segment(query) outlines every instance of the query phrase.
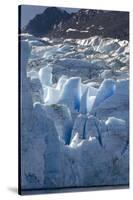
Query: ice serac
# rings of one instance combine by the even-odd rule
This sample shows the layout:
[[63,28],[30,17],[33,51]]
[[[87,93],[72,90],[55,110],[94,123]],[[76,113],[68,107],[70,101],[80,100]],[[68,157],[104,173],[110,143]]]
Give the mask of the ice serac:
[[81,92],[81,79],[78,77],[73,77],[71,78],[65,82],[64,86],[63,86],[60,98],[58,103],[60,104],[64,104],[68,106],[72,111],[77,110],[78,112],[80,108]]
[[113,117],[109,117],[107,121],[106,122],[107,128],[108,126],[108,131],[111,130],[112,130],[115,135],[115,133],[118,134],[123,135],[124,133],[125,137],[127,135],[125,131],[126,127],[126,123],[125,120],[120,119]]
[[33,103],[31,94],[30,85],[26,72],[26,68],[28,60],[30,53],[30,48],[27,41],[21,41],[21,92],[22,96],[21,103],[22,114],[21,118],[22,122],[21,129],[21,158],[21,179],[22,189],[31,189],[55,187],[61,185],[60,160],[61,157],[60,152],[60,146],[57,132],[53,122],[47,116],[43,108],[43,106],[39,103]]
[[44,94],[45,92],[44,98],[44,102],[48,104],[48,105],[55,104],[57,103],[60,97],[60,94],[63,86],[67,79],[66,80],[66,76],[62,76],[59,80],[56,86],[57,87],[47,86],[43,87],[44,91],[45,90]]
[[39,77],[41,82],[43,86],[48,85],[46,86],[51,86],[52,84],[52,68],[49,66],[42,68],[39,70]]
[[127,145],[129,141],[128,140],[128,131],[126,127],[126,123],[125,120],[120,119],[113,117],[109,117],[107,121],[106,120],[107,131],[103,136],[102,141],[104,146],[106,150],[110,152],[110,156],[111,155],[115,153],[120,154],[123,152]]
[[45,98],[44,96],[44,102],[49,105],[54,104],[56,104],[58,102],[60,95],[60,90],[59,90],[54,87],[47,87],[47,94]]
[[38,78],[31,78],[30,80],[30,84],[32,97],[33,103],[38,102],[43,103],[44,101],[44,97],[43,99],[44,94],[41,82],[40,81]]
[[[105,121],[101,121],[97,119],[97,118],[93,116],[89,116],[86,121],[85,130],[85,134],[84,141],[80,136],[80,131],[75,130],[75,134],[70,144],[70,148],[66,155],[70,160],[72,169],[74,168],[75,175],[73,175],[73,182],[74,180],[76,185],[77,181],[79,185],[90,186],[106,185],[110,185],[111,183],[115,184],[126,183],[128,184],[128,147],[127,132],[125,132],[125,121],[120,119],[113,118],[109,118],[109,119]],[[84,126],[81,122],[83,120],[80,120],[80,128]],[[124,157],[125,159],[125,165],[124,162]],[[76,162],[71,162],[74,160]],[[123,172],[125,171],[126,175]]]
[[86,84],[86,86],[82,84],[81,83],[81,88],[82,94],[80,106],[80,113],[81,113],[85,114],[90,112],[92,110],[93,104],[94,104],[97,93],[97,89],[93,87],[89,86]]
[[118,170],[117,172],[119,176],[118,180],[116,177],[116,182],[118,182],[118,184],[127,184],[128,186],[129,182],[129,147],[127,144],[127,147],[123,153],[118,157],[117,158],[117,166],[121,166],[123,167],[119,168],[119,172]]
[[112,96],[108,98],[100,104],[100,106],[95,109],[95,113],[98,118],[103,119],[107,119],[109,117],[114,117],[122,119],[126,121],[126,125],[128,129],[129,113],[129,97],[128,99],[129,93],[129,81],[127,80],[121,80],[116,82],[116,88],[115,92]]
[[44,87],[43,88],[43,102],[45,103],[46,100],[45,100],[48,94],[48,87],[46,86]]
[[56,128],[56,130],[58,134],[60,141],[61,141],[65,144],[69,144],[70,142],[71,135],[73,124],[73,123],[70,110],[69,109],[66,105],[54,104],[50,105],[45,105],[44,109],[45,109],[46,112],[48,117],[52,120]]
[[[21,41],[21,96],[21,108],[22,112],[21,119],[21,179],[22,189],[29,189],[39,187],[41,186],[43,182],[42,178],[43,176],[42,169],[43,171],[42,166],[43,159],[39,160],[43,157],[41,157],[42,145],[41,145],[43,141],[42,139],[41,142],[39,136],[37,140],[33,137],[32,122],[33,124],[32,118],[33,120],[33,103],[31,93],[29,80],[28,80],[26,72],[27,64],[31,49],[27,41]],[[39,145],[40,151],[37,152],[38,148]],[[40,157],[37,155],[40,154]]]
[[93,107],[93,109],[97,108],[101,103],[114,94],[116,88],[115,81],[111,79],[105,79],[102,83],[99,89],[98,90],[95,101]]
[[[43,187],[44,176],[43,171],[44,173],[44,159],[43,157],[45,149],[45,136],[46,134],[45,121],[43,121],[43,116],[47,123],[46,116],[45,117],[44,112],[40,104],[39,103],[35,103],[33,108],[32,115],[32,123],[30,132],[27,133],[29,134],[25,137],[23,137],[22,154],[22,168],[21,166],[22,174],[22,189],[30,189],[39,188]],[[32,162],[32,166],[31,164]]]
[[34,104],[32,119],[32,129],[30,133],[29,134],[29,140],[27,140],[25,153],[24,151],[23,153],[22,166],[22,183],[23,189],[49,188],[54,188],[61,185],[62,175],[60,162],[61,164],[61,157],[60,144],[58,136],[56,129],[52,120],[48,118],[45,111],[44,106],[39,103]]
[[31,115],[33,106],[32,105],[32,98],[30,90],[29,81],[27,77],[27,75],[26,71],[29,55],[30,57],[31,47],[30,48],[29,43],[26,41],[22,40],[20,42],[20,53],[21,51],[20,61],[21,73],[20,77],[21,85],[21,107],[22,113],[21,115],[22,133],[25,134],[28,132],[30,126],[29,125],[31,122]]
[[85,114],[88,112],[88,89],[86,89],[86,90],[81,98],[80,109],[80,113]]
[[79,161],[82,171],[81,170],[82,179],[80,175],[80,182],[85,186],[96,186],[104,184],[106,181],[107,173],[108,175],[109,171],[106,166],[110,167],[110,164],[109,159],[106,153],[102,147],[101,146],[99,142],[96,138],[94,138],[90,140],[84,140],[81,146],[80,147],[81,156]]
[[79,146],[82,141],[82,139],[80,137],[78,132],[77,131],[71,141],[70,146],[71,148],[75,148],[75,150],[78,146],[78,144]]
[[106,127],[105,129],[104,123],[103,125],[97,118],[92,115],[88,116],[88,118],[86,122],[85,130],[85,134],[83,135],[85,135],[85,139],[93,140],[91,139],[96,138],[99,142],[100,145],[103,146],[102,141],[102,132],[105,131]]
[[61,90],[63,86],[67,79],[67,77],[63,75],[59,78],[56,88],[56,89]]
[[84,137],[85,132],[85,128],[86,124],[87,116],[82,114],[79,114],[76,119],[73,126],[71,140],[74,138],[77,133],[78,133],[78,137],[81,139],[84,139],[85,135]]
[[61,168],[60,162],[61,157],[60,150],[60,145],[58,135],[54,124],[52,120],[48,118],[44,108],[42,105],[38,104],[35,105],[34,111],[35,113],[33,121],[34,126],[33,130],[34,130],[36,137],[36,141],[38,137],[40,138],[43,134],[45,145],[45,146],[41,148],[43,149],[42,160],[44,160],[44,167],[43,174],[44,172],[43,180],[44,188],[53,188],[59,186],[60,186],[61,182],[61,172],[60,174]]
[[[90,140],[83,140],[80,138],[78,133],[77,132],[68,148],[66,148],[65,155],[65,163],[66,169],[70,175],[71,177],[70,181],[67,181],[66,185],[70,184],[72,186],[94,186],[105,183],[107,175],[109,172],[106,166],[112,167],[111,166],[111,162],[109,162],[109,158],[104,150],[99,143],[99,141],[95,138],[94,138]],[[66,177],[64,177],[65,181]]]
[[26,71],[29,55],[30,57],[30,53],[31,49],[27,41],[21,40],[20,47],[21,56],[20,58],[21,76],[20,74],[21,88],[21,99],[20,97],[21,103],[21,111],[22,109],[21,118],[21,139],[20,137],[21,143],[21,175],[21,180],[22,188],[28,187],[27,186],[25,171],[26,169],[27,171],[26,163],[27,165],[26,160],[28,145],[27,143],[30,141],[29,133],[31,129],[32,117],[32,112],[33,108],[32,99],[30,91],[29,81],[27,77]]
[[93,107],[93,105],[95,101],[96,96],[89,96],[88,101],[88,113],[90,113]]

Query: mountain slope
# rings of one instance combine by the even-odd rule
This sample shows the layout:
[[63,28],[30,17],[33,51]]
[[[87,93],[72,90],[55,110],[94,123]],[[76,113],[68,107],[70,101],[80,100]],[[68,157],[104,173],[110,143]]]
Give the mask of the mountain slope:
[[55,25],[60,23],[59,22],[64,20],[68,21],[67,20],[70,16],[67,12],[58,8],[54,7],[49,7],[51,8],[48,8],[41,14],[35,16],[28,24],[24,29],[23,32],[27,32],[35,36],[43,36],[53,30],[54,26],[57,26]]
[[27,32],[36,36],[42,37],[43,36],[47,36],[61,38],[59,37],[68,38],[89,38],[89,37],[97,35],[105,37],[109,37],[128,40],[129,38],[129,14],[128,12],[108,11],[84,9],[79,10],[78,12],[69,14],[65,11],[55,7],[50,7],[45,10],[42,14],[38,15],[32,20],[29,23],[24,29],[23,32]]
[[129,23],[128,25],[129,17],[128,12],[105,11],[92,10],[88,10],[82,9],[77,12],[77,13],[72,15],[70,19],[68,21],[61,24],[60,27],[55,30],[51,33],[56,37],[61,37],[74,38],[86,38],[97,35],[105,37],[110,37],[115,38],[124,39],[128,40],[129,34]]

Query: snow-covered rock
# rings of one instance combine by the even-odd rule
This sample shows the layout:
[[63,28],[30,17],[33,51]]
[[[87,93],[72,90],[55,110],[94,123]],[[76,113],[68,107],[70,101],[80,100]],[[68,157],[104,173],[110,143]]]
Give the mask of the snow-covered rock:
[[67,32],[74,32],[78,30],[70,28],[65,31]]

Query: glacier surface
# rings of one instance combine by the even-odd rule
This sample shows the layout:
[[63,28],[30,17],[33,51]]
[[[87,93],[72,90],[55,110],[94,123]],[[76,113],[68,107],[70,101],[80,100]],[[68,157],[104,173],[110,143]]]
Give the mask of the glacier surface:
[[68,187],[80,187],[112,185],[128,185],[129,179],[129,98],[129,92],[128,61],[129,57],[128,42],[110,38],[105,39],[98,36],[80,40],[73,40],[55,41],[43,43],[43,38],[34,38],[23,35],[21,39],[21,108],[22,115],[21,118],[21,181],[22,189],[46,189]]

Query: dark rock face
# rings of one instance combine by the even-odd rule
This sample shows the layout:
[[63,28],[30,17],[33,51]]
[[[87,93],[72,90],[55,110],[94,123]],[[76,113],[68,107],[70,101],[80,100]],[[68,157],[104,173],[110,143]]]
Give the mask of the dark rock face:
[[[105,37],[110,37],[122,39],[127,39],[128,41],[129,33],[129,16],[128,12],[105,11],[91,10],[87,10],[81,9],[83,10],[80,10],[75,14],[65,23],[63,23],[61,28],[60,35],[61,37],[72,38],[87,38],[95,35],[99,35]],[[54,30],[54,34],[56,37],[59,36],[59,31],[57,28],[55,32]],[[74,29],[77,31],[72,31],[66,32],[70,28]]]
[[113,11],[91,10],[87,9],[83,9],[79,10],[77,13],[68,14],[67,12],[57,8],[53,7],[50,8],[47,8],[42,14],[38,15],[32,20],[29,23],[26,27],[24,31],[32,34],[36,36],[47,36],[61,38],[59,37],[68,38],[88,38],[92,36],[97,35],[105,37],[109,37],[128,40],[129,38],[129,12]]
[[47,8],[43,13],[35,16],[35,18],[29,22],[29,24],[25,27],[24,32],[27,32],[34,35],[35,36],[43,36],[47,34],[54,29],[58,23],[64,20],[67,21],[70,16],[66,11],[59,9],[55,7],[50,7],[52,8]]

